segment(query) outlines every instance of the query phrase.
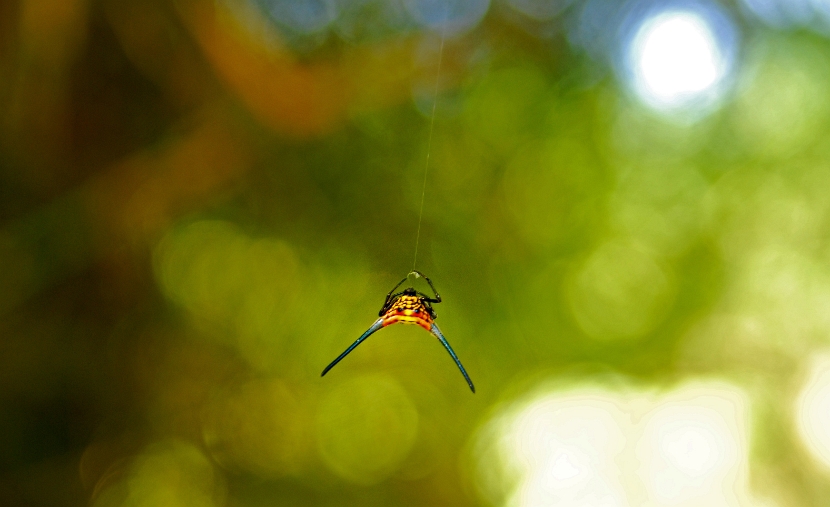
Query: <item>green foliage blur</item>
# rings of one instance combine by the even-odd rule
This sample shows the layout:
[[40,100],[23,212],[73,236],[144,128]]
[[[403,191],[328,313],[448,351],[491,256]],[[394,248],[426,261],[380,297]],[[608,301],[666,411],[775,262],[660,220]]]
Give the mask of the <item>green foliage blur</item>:
[[[661,392],[690,379],[720,379],[745,391],[750,405],[749,487],[781,505],[826,505],[830,482],[796,435],[792,406],[812,354],[830,345],[830,40],[807,30],[776,31],[742,16],[741,46],[730,89],[719,109],[694,121],[678,121],[641,103],[608,65],[570,46],[564,19],[535,32],[521,25],[506,3],[493,1],[483,21],[466,32],[445,37],[438,71],[440,32],[409,26],[292,39],[238,1],[16,0],[0,4],[0,504],[11,506],[458,506],[489,505],[487,470],[502,466],[476,450],[493,415],[546,382]],[[423,189],[424,203],[416,265],[442,294],[437,321],[477,386],[474,396],[441,346],[419,327],[393,326],[376,333],[326,376],[319,373],[373,322],[388,290],[412,269]]]

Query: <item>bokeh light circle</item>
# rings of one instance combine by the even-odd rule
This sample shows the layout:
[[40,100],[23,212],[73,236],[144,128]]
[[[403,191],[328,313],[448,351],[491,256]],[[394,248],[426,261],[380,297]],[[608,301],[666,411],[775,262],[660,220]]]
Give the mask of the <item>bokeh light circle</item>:
[[812,367],[809,377],[803,388],[796,405],[796,421],[800,436],[812,456],[825,467],[830,468],[830,355],[825,354],[814,358]]
[[597,249],[582,265],[577,267],[565,285],[566,296],[576,321],[587,335],[595,339],[606,341],[637,338],[645,335],[661,321],[673,301],[675,289],[673,279],[669,271],[659,264],[652,253],[631,245],[609,242]]
[[625,493],[615,463],[626,444],[626,436],[622,430],[626,416],[615,399],[604,392],[577,392],[573,393],[552,393],[540,396],[521,406],[495,424],[497,433],[492,440],[496,444],[503,464],[517,480],[503,481],[501,493],[510,498],[506,505],[525,507],[546,505],[585,505],[621,505],[625,503]]
[[[646,505],[650,506],[757,505],[748,487],[748,395],[737,386],[716,382],[687,384],[659,394],[634,388],[615,390],[591,386],[568,387],[560,380],[555,384],[541,386],[527,398],[506,407],[481,429],[476,446],[480,492],[491,504],[524,507],[563,505],[594,505],[599,506]],[[615,382],[625,384],[624,378],[614,378]]]
[[170,507],[213,507],[225,504],[226,486],[223,478],[214,467],[213,463],[195,445],[174,439],[152,443],[142,453],[135,457],[123,476],[115,480],[113,484],[102,489],[91,504],[95,507],[146,507],[163,505]]
[[707,394],[678,403],[666,403],[648,416],[642,438],[638,443],[638,454],[643,464],[640,473],[652,497],[660,504],[672,504],[687,505],[691,503],[705,504],[718,498],[718,485],[734,481],[735,475],[740,472],[744,442],[730,417],[737,408],[729,398],[716,397]]
[[384,480],[398,470],[414,444],[418,426],[418,412],[408,393],[392,378],[382,375],[368,375],[348,380],[329,392],[320,405],[317,416],[318,448],[325,464],[342,479],[359,485],[372,485]]
[[639,79],[638,86],[642,87],[644,92],[657,101],[673,105],[683,100],[686,96],[702,92],[715,84],[722,74],[719,64],[720,57],[711,33],[704,21],[694,14],[678,12],[660,15],[643,26],[635,42],[634,49],[637,61],[636,74]]
[[675,2],[658,8],[634,10],[628,15],[628,25],[620,28],[623,52],[619,57],[618,67],[638,98],[652,108],[665,113],[682,113],[696,118],[716,108],[729,86],[737,50],[737,31],[734,24],[724,12],[713,4],[698,2]]
[[490,0],[403,0],[405,8],[416,23],[424,27],[434,30],[439,30],[448,35],[467,32],[479,24],[489,9]]
[[826,27],[829,4],[827,0],[740,0],[744,9],[769,26],[778,29],[787,29],[800,26],[819,27],[824,23]]
[[263,10],[280,25],[300,34],[314,34],[327,29],[337,16],[337,3],[333,0],[257,0]]
[[803,153],[818,137],[823,136],[823,128],[830,113],[830,98],[826,92],[830,83],[830,59],[824,46],[807,39],[792,39],[775,37],[762,44],[758,44],[747,52],[747,70],[741,78],[733,112],[734,131],[737,139],[748,153],[768,159],[778,158],[785,160],[797,154]]
[[574,0],[506,0],[506,3],[515,10],[531,18],[542,21],[551,19],[560,14],[572,4]]
[[271,478],[301,473],[310,460],[309,456],[313,451],[307,411],[297,400],[296,396],[283,381],[272,379],[253,380],[243,385],[217,393],[203,412],[203,438],[212,458],[227,468],[250,471],[260,477]]
[[732,66],[735,35],[733,25],[728,22],[715,23],[710,18],[708,10],[701,7],[696,9],[667,9],[647,16],[641,21],[627,47],[626,64],[631,86],[639,98],[655,109],[666,111],[675,111],[685,109],[707,109],[715,105],[725,90],[724,84]]

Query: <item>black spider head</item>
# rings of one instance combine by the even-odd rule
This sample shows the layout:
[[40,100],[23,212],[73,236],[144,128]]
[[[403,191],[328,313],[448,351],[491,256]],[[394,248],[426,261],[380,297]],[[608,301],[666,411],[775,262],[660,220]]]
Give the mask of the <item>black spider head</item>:
[[414,296],[416,295],[416,291],[414,288],[410,287],[411,288],[407,288],[403,291],[403,295],[408,296]]

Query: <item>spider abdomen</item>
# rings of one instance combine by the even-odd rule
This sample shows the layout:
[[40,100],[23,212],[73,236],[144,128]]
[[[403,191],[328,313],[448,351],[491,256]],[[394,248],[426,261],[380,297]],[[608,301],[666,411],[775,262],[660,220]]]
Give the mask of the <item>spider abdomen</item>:
[[383,316],[383,326],[385,327],[397,323],[416,325],[430,331],[433,321],[432,317],[420,297],[414,296],[408,296],[404,295],[399,298],[389,309]]

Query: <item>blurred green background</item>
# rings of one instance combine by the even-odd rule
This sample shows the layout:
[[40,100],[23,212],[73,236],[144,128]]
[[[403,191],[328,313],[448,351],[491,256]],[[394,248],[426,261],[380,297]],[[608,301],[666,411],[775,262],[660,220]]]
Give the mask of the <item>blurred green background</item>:
[[[830,505],[830,159],[830,2],[823,0],[215,0],[13,0],[0,3],[0,504],[11,506],[451,506]],[[445,301],[436,307],[439,324],[478,388],[473,396],[440,344],[418,327],[394,326],[377,333],[322,379],[319,372],[373,322],[388,290],[412,268],[422,189],[424,200],[417,267],[432,279]]]

